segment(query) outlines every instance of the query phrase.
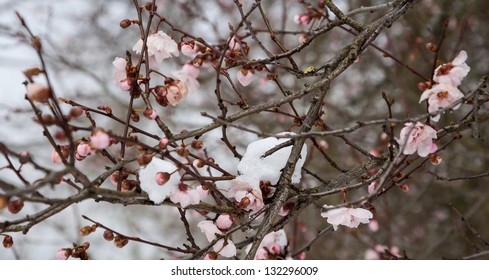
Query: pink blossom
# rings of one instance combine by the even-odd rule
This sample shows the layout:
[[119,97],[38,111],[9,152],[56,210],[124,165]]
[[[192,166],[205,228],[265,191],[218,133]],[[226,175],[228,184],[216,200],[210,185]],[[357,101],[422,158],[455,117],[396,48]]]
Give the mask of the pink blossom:
[[96,133],[91,136],[90,137],[90,146],[95,149],[100,150],[107,148],[110,144],[110,139],[109,135],[101,130],[98,130]]
[[[342,225],[346,226],[350,228],[357,228],[360,223],[368,224],[373,217],[373,214],[368,210],[361,208],[351,208],[342,207],[329,210],[325,211],[327,212],[322,212],[321,215],[323,218],[327,218],[327,222],[333,225],[334,230],[337,230],[338,226]],[[329,206],[325,205],[323,207],[327,208]]]
[[197,79],[199,75],[200,71],[200,69],[191,64],[185,64],[182,68],[181,70],[172,72],[172,75],[182,82],[184,82],[188,89],[188,93],[191,94],[196,93],[198,89],[200,86],[200,84]]
[[200,198],[200,200],[203,200],[207,198],[209,194],[209,190],[205,190],[202,186],[198,186],[196,189],[199,194]]
[[[428,99],[429,106],[428,107],[428,112],[432,113],[440,109],[446,108],[450,106],[455,102],[463,98],[464,96],[462,92],[456,87],[449,84],[438,84],[429,89],[424,91],[420,98],[420,103]],[[439,120],[440,116],[439,114],[432,117],[430,118],[435,122]],[[460,103],[453,107],[454,110],[458,109],[461,105]]]
[[189,205],[198,204],[200,201],[200,196],[198,192],[196,190],[189,187],[180,187],[177,191],[171,194],[169,198],[174,203],[179,203],[182,208],[184,208],[188,206]]
[[284,257],[285,252],[285,248],[287,245],[287,239],[285,231],[283,229],[278,231],[267,234],[263,239],[255,256],[255,260],[263,260],[276,258],[277,256]]
[[308,13],[307,15],[306,13],[304,14],[296,14],[294,17],[294,21],[296,24],[303,25],[307,25],[310,23],[311,19],[311,18]]
[[170,141],[166,138],[161,138],[159,141],[159,145],[160,147],[165,148],[169,142]]
[[432,139],[436,139],[437,137],[436,131],[431,127],[418,122],[416,124],[412,123],[406,123],[404,128],[400,131],[400,138],[397,142],[402,146],[406,142],[403,152],[405,154],[412,154],[417,151],[419,156],[426,157],[430,153],[437,150],[434,144]]
[[433,153],[428,156],[430,161],[432,165],[439,165],[442,161],[442,157],[439,155],[435,153]]
[[241,69],[241,70],[237,72],[237,78],[241,85],[246,87],[247,86],[254,80],[254,74],[252,71],[252,70],[245,69]]
[[379,224],[377,220],[371,220],[369,224],[368,225],[369,230],[373,232],[377,232],[379,229]]
[[[157,32],[159,33],[152,34],[148,36],[147,41],[147,47],[148,55],[155,58],[156,62],[161,63],[163,59],[165,59],[173,56],[179,56],[178,46],[176,42],[169,36],[162,31]],[[137,54],[141,53],[143,46],[143,40],[139,39],[137,43],[134,45],[133,49]]]
[[156,119],[156,118],[158,115],[156,111],[157,110],[147,108],[147,109],[144,110],[143,113],[144,116],[149,119],[152,120]]
[[377,181],[374,181],[370,183],[367,190],[368,190],[369,195],[370,194],[374,193],[375,190],[377,186]]
[[440,65],[436,69],[433,78],[434,81],[440,84],[447,84],[456,87],[460,85],[463,79],[467,75],[471,68],[464,62],[467,60],[467,54],[465,50],[462,50],[452,62]]
[[56,259],[61,260],[65,260],[69,258],[69,256],[68,251],[64,248],[60,249],[59,249],[56,254]]
[[127,74],[126,72],[127,62],[124,58],[116,57],[112,63],[115,69],[114,71],[114,75],[113,76],[117,86],[123,90],[125,91],[129,91],[130,90],[130,86],[127,80]]
[[182,54],[187,55],[185,56],[190,56],[196,53],[198,49],[198,48],[194,41],[191,41],[187,42],[182,42],[181,45],[181,50]]
[[230,228],[232,226],[233,222],[233,221],[230,215],[226,214],[223,214],[219,216],[216,221],[216,226],[221,230],[226,230]]
[[166,96],[169,104],[173,106],[177,105],[180,102],[187,97],[188,91],[188,90],[185,84],[181,81],[173,81],[168,88],[167,94]]
[[[240,176],[235,179],[231,181],[232,187],[229,189],[228,194],[229,197],[233,197],[239,204],[243,208],[246,210],[250,210],[253,212],[260,210],[264,206],[263,199],[261,191],[258,187],[258,182],[256,182],[256,189],[248,182],[247,178],[243,176]],[[252,181],[251,178],[249,181]]]
[[321,148],[325,150],[329,148],[329,144],[324,140],[320,140],[319,145]]
[[90,146],[89,144],[85,142],[81,142],[77,147],[77,154],[81,156],[81,157],[85,157],[95,152]]
[[62,162],[62,160],[59,154],[55,149],[51,154],[51,161],[55,164],[61,164]]
[[239,50],[240,48],[241,40],[235,36],[232,36],[228,41],[228,46],[231,52],[232,51]]

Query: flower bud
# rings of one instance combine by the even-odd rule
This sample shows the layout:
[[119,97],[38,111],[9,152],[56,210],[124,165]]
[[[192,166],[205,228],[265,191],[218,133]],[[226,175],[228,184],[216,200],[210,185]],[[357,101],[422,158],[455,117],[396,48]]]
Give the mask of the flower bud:
[[105,230],[103,234],[104,239],[108,241],[112,241],[114,239],[114,235],[112,231],[106,230]]
[[56,254],[56,259],[60,260],[64,260],[68,259],[71,254],[72,254],[72,249],[62,248],[58,250]]
[[426,44],[426,49],[431,52],[433,52],[433,53],[437,51],[438,48],[437,48],[436,44],[430,43],[430,42]]
[[27,94],[27,98],[33,102],[37,102],[46,103],[51,96],[51,91],[48,87],[35,83],[29,83],[26,87]]
[[203,168],[205,165],[204,161],[200,159],[197,159],[193,161],[193,166],[196,168]]
[[239,203],[238,207],[241,208],[245,208],[249,206],[251,202],[249,198],[247,197],[243,197]]
[[114,243],[117,248],[122,248],[127,245],[127,244],[129,240],[127,238],[117,235],[114,239]]
[[152,120],[156,119],[157,115],[156,111],[153,109],[147,108],[143,111],[143,115],[147,118],[151,120]]
[[120,23],[120,27],[124,29],[129,27],[130,25],[131,27],[132,22],[128,19],[123,19]]
[[231,216],[227,214],[223,214],[219,216],[216,221],[216,225],[219,229],[223,230],[227,230],[228,229],[232,226],[233,222],[233,220]]
[[24,76],[30,81],[31,81],[33,76],[36,76],[44,72],[43,71],[43,70],[38,67],[34,67],[26,69],[23,72]]
[[178,148],[176,151],[178,155],[183,156],[181,157],[185,157],[189,155],[191,153],[185,148]]
[[13,243],[13,239],[10,235],[6,235],[3,240],[3,246],[6,248],[10,248],[12,247],[14,242]]
[[149,11],[153,11],[157,9],[157,6],[155,5],[151,2],[147,2],[144,7],[145,7],[145,9]]
[[85,226],[80,229],[80,233],[82,236],[86,236],[93,232],[94,231],[92,227],[90,226]]
[[130,116],[132,121],[135,122],[139,122],[140,118],[138,114],[134,111],[132,111]]
[[8,211],[12,213],[12,214],[16,214],[21,211],[24,205],[24,204],[23,200],[19,199],[12,199],[14,200],[10,200],[7,205]]
[[210,252],[208,253],[204,256],[204,260],[217,260],[218,254],[214,252]]
[[155,180],[158,185],[163,185],[169,180],[171,175],[167,172],[158,172],[156,175],[156,176]]
[[79,106],[72,108],[69,113],[68,116],[68,118],[72,119],[80,117],[83,114],[84,110]]
[[159,143],[160,148],[166,148],[166,147],[169,142],[170,141],[166,138],[161,138],[159,142]]
[[194,149],[199,150],[203,148],[203,142],[199,140],[194,140],[193,142],[192,140],[191,147]]
[[149,164],[152,160],[153,156],[152,154],[148,154],[144,153],[144,154],[138,156],[137,161],[140,166],[145,166]]

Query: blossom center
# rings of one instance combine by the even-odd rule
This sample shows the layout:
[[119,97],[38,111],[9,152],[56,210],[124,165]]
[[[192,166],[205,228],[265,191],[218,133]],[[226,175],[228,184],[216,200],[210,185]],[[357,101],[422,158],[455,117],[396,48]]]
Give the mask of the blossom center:
[[439,99],[444,99],[448,98],[449,94],[448,91],[441,91],[443,92],[439,92],[438,91],[437,96]]
[[436,75],[437,76],[447,75],[454,66],[452,63],[446,63],[448,64],[443,64],[437,72]]

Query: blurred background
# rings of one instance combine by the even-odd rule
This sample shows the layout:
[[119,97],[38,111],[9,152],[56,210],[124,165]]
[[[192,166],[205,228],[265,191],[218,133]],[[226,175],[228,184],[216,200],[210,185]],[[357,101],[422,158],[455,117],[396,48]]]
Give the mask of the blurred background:
[[[29,0],[16,1],[0,0],[0,140],[16,151],[29,151],[35,159],[55,169],[49,159],[51,152],[39,126],[34,124],[29,104],[25,101],[22,70],[40,64],[13,12],[20,12],[34,33],[42,38],[48,66],[58,96],[74,99],[87,106],[110,105],[116,115],[124,115],[127,109],[128,95],[115,86],[112,78],[114,57],[124,57],[140,37],[137,28],[120,29],[119,23],[123,18],[136,19],[133,1]],[[394,189],[376,201],[375,223],[352,230],[343,228],[320,237],[306,255],[306,259],[349,259],[382,258],[380,251],[387,247],[392,253],[415,259],[459,259],[488,249],[489,177],[467,180],[439,180],[483,173],[489,171],[489,146],[485,141],[473,139],[468,131],[441,153],[443,160],[439,166],[424,165],[407,182],[410,191]],[[92,259],[154,259],[179,257],[150,246],[131,243],[122,249],[115,248],[111,242],[104,241],[100,231],[82,238],[78,230],[88,223],[80,218],[82,214],[129,235],[167,244],[178,244],[185,241],[184,229],[174,214],[175,209],[163,207],[114,205],[87,201],[71,207],[31,229],[27,235],[14,234],[14,248],[0,250],[0,259],[54,259],[57,249],[88,241],[92,244],[89,252]],[[465,94],[473,89],[480,78],[488,72],[489,19],[486,15],[489,2],[481,0],[464,1],[424,0],[378,37],[374,44],[429,79],[433,69],[434,54],[425,49],[427,43],[438,44],[442,35],[444,22],[448,20],[445,39],[440,47],[439,59],[442,63],[450,61],[462,50],[466,50],[471,71],[460,87]],[[387,117],[387,108],[380,92],[394,99],[393,114],[398,118],[414,116],[425,111],[418,103],[421,92],[416,86],[422,79],[371,46],[355,64],[334,81],[324,104],[324,120],[331,128],[340,128],[356,122]],[[241,19],[233,1],[223,0],[210,1],[158,0],[157,4],[159,13],[178,28],[215,44],[225,42],[229,36],[228,22],[235,27]],[[211,122],[199,113],[203,111],[215,116],[220,113],[215,100],[215,71],[211,68],[202,68],[199,77],[200,89],[177,107],[167,107],[158,112],[174,131],[189,130]],[[304,26],[294,23],[294,15],[306,12],[305,4],[299,0],[263,1],[274,29],[289,31],[277,36],[287,49],[299,45],[300,36],[316,23]],[[300,69],[321,65],[349,42],[353,35],[338,28],[318,38],[294,57]],[[286,227],[291,252],[298,250],[329,225],[319,216],[320,205],[305,210]],[[337,137],[318,137],[327,143],[325,151],[341,169],[347,170],[356,166],[365,158]],[[251,106],[283,96],[276,84],[265,79],[266,73],[259,73],[251,86],[238,88]],[[270,133],[279,133],[294,125],[290,118],[277,114],[262,113],[238,124]],[[209,132],[203,139],[208,152],[221,165],[235,175],[237,161],[220,141],[221,131]],[[348,139],[367,151],[385,151],[387,145],[382,139],[382,127],[371,126],[347,135]],[[340,172],[320,158],[317,148],[309,147],[307,167],[323,178],[334,178]],[[317,78],[297,79],[279,67],[273,67],[281,87],[293,92],[303,88],[305,84],[314,82]],[[240,153],[258,136],[229,128],[230,138]],[[351,0],[334,0],[344,12],[363,6],[379,5],[387,1]],[[176,59],[166,60],[158,70],[167,73],[179,70],[189,59],[181,55]],[[469,112],[471,106],[462,106],[461,110],[443,115],[438,125],[443,126],[459,119]],[[103,162],[95,158],[80,162],[80,166],[94,178]],[[242,28],[241,33],[250,47],[250,60],[266,56]],[[367,23],[383,15],[384,11],[354,15],[359,22]],[[252,14],[250,20],[256,30],[267,28],[259,14]],[[222,82],[224,98],[237,99],[229,82]],[[300,115],[306,113],[310,99],[293,102]],[[159,131],[155,124],[143,118],[139,126],[155,133]],[[316,186],[319,182],[311,176],[304,176],[302,187]],[[178,40],[182,36],[163,24],[159,28]],[[270,49],[278,53],[279,49],[267,39],[268,33],[259,33]],[[13,172],[1,170],[0,177],[16,182]],[[343,198],[339,195],[323,200],[329,204],[341,203]],[[481,135],[488,140],[489,126],[482,124]],[[0,210],[0,221],[13,217],[5,210]],[[58,189],[43,190],[54,195],[64,191],[61,183]],[[106,125],[117,132],[123,128],[107,121]],[[36,210],[37,205],[28,205],[21,214]],[[366,194],[366,189],[352,195],[349,199]],[[254,1],[242,1],[245,9]],[[237,69],[229,69],[231,77],[235,77]],[[0,166],[4,166],[5,159],[0,157]],[[36,170],[25,170],[36,176]],[[96,121],[103,125],[105,120],[101,118]],[[466,218],[464,223],[457,211]],[[319,1],[310,0],[313,6]],[[232,108],[231,114],[240,108]]]

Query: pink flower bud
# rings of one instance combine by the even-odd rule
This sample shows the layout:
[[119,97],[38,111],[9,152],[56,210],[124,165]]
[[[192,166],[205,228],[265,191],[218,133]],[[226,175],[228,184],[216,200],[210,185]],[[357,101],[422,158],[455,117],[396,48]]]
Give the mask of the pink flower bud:
[[181,102],[181,101],[187,97],[188,91],[187,86],[181,81],[174,81],[169,85],[166,97],[168,101],[168,103],[174,106]]
[[91,137],[90,135],[90,146],[95,149],[100,150],[107,148],[110,144],[110,138],[108,134],[101,130],[97,130]]
[[91,154],[92,152],[88,143],[84,142],[83,142],[79,144],[77,148],[77,152],[81,157],[85,157]]
[[198,49],[194,41],[190,41],[188,42],[182,42],[181,45],[181,51],[184,55],[189,56],[190,56],[196,53],[197,49]]
[[143,115],[147,118],[151,120],[152,120],[156,119],[157,115],[156,111],[154,109],[150,109],[148,108],[144,110]]
[[51,95],[51,92],[49,88],[45,86],[35,83],[29,83],[26,88],[27,92],[27,95],[28,99],[32,101],[46,103]]
[[67,254],[70,252],[64,248],[60,249],[59,249],[56,254],[56,259],[60,260],[64,260],[68,259],[70,254]]
[[309,24],[311,20],[311,16],[310,18],[309,14],[298,14],[294,16],[294,21],[296,24],[305,25]]
[[161,138],[159,142],[159,145],[161,148],[165,148],[169,142],[170,141],[166,138]]
[[325,150],[329,148],[329,144],[324,140],[322,140],[319,142],[319,146],[323,149]]
[[232,226],[233,222],[233,221],[230,215],[226,214],[222,214],[217,218],[216,223],[217,227],[222,230],[226,230],[230,228]]
[[56,150],[52,150],[54,151],[51,154],[51,161],[55,164],[61,164],[62,162],[62,160],[60,156]]
[[164,185],[170,178],[170,174],[167,172],[158,172],[156,175],[155,180],[158,185]]

